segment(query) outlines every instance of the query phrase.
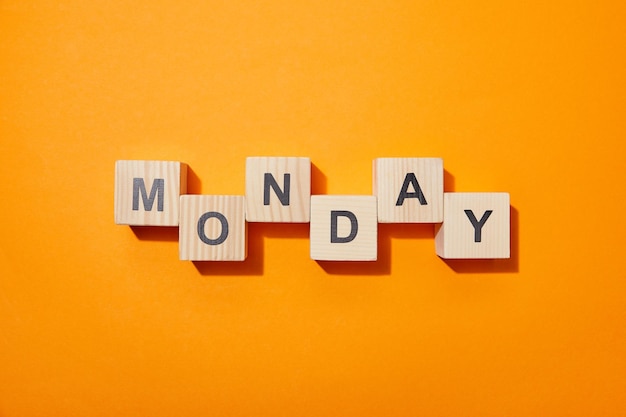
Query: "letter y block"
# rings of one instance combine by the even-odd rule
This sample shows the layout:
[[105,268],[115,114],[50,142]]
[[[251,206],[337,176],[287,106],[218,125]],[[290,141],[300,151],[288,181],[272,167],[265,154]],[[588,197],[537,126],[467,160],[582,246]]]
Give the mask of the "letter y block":
[[437,255],[445,259],[485,259],[510,258],[510,198],[508,193],[444,193],[444,216],[443,223],[435,226],[435,242]]

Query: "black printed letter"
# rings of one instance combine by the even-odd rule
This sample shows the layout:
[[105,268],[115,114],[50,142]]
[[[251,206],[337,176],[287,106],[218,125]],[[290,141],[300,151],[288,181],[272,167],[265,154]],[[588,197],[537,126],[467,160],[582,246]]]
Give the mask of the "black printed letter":
[[487,210],[483,215],[480,221],[477,220],[472,210],[463,210],[469,219],[475,230],[474,241],[477,242],[481,242],[481,234],[482,228],[487,220],[490,216],[493,210]]
[[164,211],[164,179],[155,179],[152,186],[149,198],[148,196],[143,178],[133,178],[133,195],[132,210],[137,211],[139,210],[139,193],[141,193],[143,204],[146,211],[151,211],[158,193],[157,207],[157,211]]
[[[211,211],[203,214],[198,221],[197,228],[198,235],[202,242],[209,245],[218,245],[224,242],[228,236],[229,231],[228,222],[225,216],[219,212],[215,212]],[[215,239],[211,239],[207,237],[204,231],[206,222],[209,219],[214,217],[218,219],[221,223],[222,230],[220,235]]]
[[274,178],[271,173],[264,173],[264,205],[270,205],[270,185],[272,189],[273,189],[280,201],[283,206],[288,206],[290,199],[290,174],[288,173],[284,174],[284,191],[281,190],[278,184]]
[[[358,222],[356,217],[353,212],[347,211],[339,211],[331,210],[331,243],[347,243],[352,241],[356,236],[358,232]],[[351,229],[349,235],[345,237],[338,237],[338,217],[341,216],[349,218],[351,225]]]
[[[406,198],[417,198],[421,206],[422,205],[426,205],[428,204],[425,198],[417,180],[414,173],[408,173],[405,178],[402,187],[401,191],[396,202],[396,206],[401,206]],[[415,192],[408,192],[409,185],[412,185]]]

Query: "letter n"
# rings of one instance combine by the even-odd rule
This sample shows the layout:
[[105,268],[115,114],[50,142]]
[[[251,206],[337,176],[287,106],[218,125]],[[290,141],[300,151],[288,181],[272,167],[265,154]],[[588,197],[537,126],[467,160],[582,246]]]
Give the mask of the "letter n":
[[273,189],[282,205],[284,206],[288,206],[290,202],[290,174],[285,172],[284,177],[284,181],[283,190],[281,190],[277,182],[271,173],[264,173],[264,205],[270,205],[270,187]]
[[[331,210],[331,243],[346,243],[350,242],[356,238],[358,231],[358,222],[356,217],[354,213],[349,211],[339,210]],[[350,221],[350,233],[346,236],[338,236],[338,216],[347,217]]]

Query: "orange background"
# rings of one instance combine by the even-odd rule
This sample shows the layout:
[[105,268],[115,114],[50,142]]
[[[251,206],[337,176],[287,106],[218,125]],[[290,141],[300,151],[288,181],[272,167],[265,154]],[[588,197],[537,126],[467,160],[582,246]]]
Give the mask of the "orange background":
[[[625,10],[624,2],[559,2],[303,1],[222,2],[146,1],[0,1],[0,195],[0,416],[228,415],[315,416],[617,416],[626,414],[626,295],[625,226]],[[132,228],[113,224],[114,161],[118,159],[163,159],[184,161],[191,166],[190,192],[209,194],[243,194],[245,157],[257,155],[310,156],[314,164],[313,191],[331,194],[370,194],[372,158],[383,156],[431,156],[444,158],[447,191],[510,191],[512,207],[513,258],[509,261],[445,262],[435,255],[432,225],[382,225],[379,232],[379,261],[373,264],[318,263],[309,259],[308,225],[250,224],[249,260],[239,264],[179,262],[176,229]]]

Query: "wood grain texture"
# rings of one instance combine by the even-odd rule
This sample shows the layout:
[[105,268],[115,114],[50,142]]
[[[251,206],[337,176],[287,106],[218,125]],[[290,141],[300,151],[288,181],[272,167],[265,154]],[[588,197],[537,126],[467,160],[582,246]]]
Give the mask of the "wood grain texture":
[[246,259],[247,253],[247,223],[245,219],[245,196],[209,195],[182,195],[180,199],[181,218],[179,232],[179,260],[204,261],[242,261]]
[[[442,224],[436,225],[435,238],[436,252],[441,258],[452,259],[487,259],[510,258],[510,197],[508,193],[444,193],[444,220]],[[475,227],[472,223],[471,215],[476,223],[484,219],[482,226]],[[476,228],[481,229],[478,237]],[[486,211],[491,211],[487,218]]]
[[[311,198],[310,249],[310,255],[313,260],[350,261],[375,261],[377,257],[377,230],[378,224],[377,219],[376,196],[343,196],[315,195]],[[343,213],[347,212],[352,213],[358,224],[358,229],[353,239],[348,242],[336,243],[331,242],[332,211]],[[336,221],[337,228],[335,235],[340,239],[349,237],[353,229],[350,218],[344,215],[338,215]]]
[[[438,223],[443,221],[443,160],[439,158],[378,158],[373,161],[373,193],[378,199],[378,221],[382,223]],[[421,204],[420,199],[415,197],[416,192],[414,179],[423,193],[425,204]],[[403,189],[408,193],[413,193],[412,197],[404,198],[401,205],[397,205],[399,197]],[[411,173],[415,177],[409,177],[408,187],[404,188],[405,182]]]
[[[168,161],[117,160],[115,167],[115,182],[114,205],[115,223],[118,224],[142,226],[146,225],[161,226],[177,226],[179,222],[179,196],[186,193],[187,183],[187,165],[181,162]],[[149,201],[155,184],[155,180],[163,180],[162,191],[155,188],[154,199],[151,207],[145,207]],[[134,190],[135,179],[142,179],[144,190]],[[162,198],[162,206],[159,210],[159,198]],[[133,209],[133,202],[136,198],[136,209]],[[162,197],[158,196],[161,191],[163,193]],[[145,195],[140,192],[145,190]]]
[[[253,222],[278,222],[305,223],[310,221],[311,165],[310,158],[304,157],[247,157],[246,162],[246,220]],[[266,174],[270,174],[283,194],[288,193],[288,204],[283,204],[275,190],[269,187],[269,200],[265,200],[266,188]],[[285,173],[289,176],[289,187],[287,188],[285,182]]]

